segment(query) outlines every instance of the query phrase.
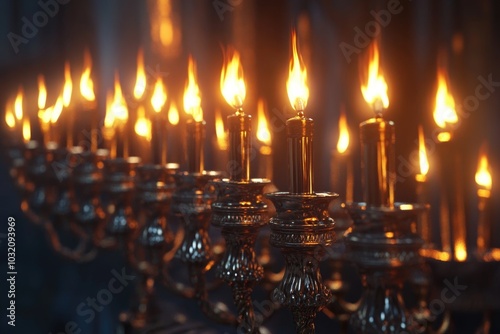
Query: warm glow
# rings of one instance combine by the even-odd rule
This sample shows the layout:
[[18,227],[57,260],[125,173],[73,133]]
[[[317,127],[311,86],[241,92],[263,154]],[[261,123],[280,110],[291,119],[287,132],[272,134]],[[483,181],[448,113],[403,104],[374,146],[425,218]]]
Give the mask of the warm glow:
[[201,94],[197,83],[196,74],[196,65],[190,55],[188,65],[188,81],[186,85],[184,96],[184,109],[186,113],[192,115],[193,119],[198,122],[203,121],[203,112],[201,106]]
[[367,80],[366,85],[361,85],[362,94],[366,102],[371,105],[375,112],[381,112],[383,108],[387,108],[389,106],[388,87],[384,77],[379,67],[380,67],[378,45],[377,43],[373,43],[370,49],[370,58],[369,62]]
[[143,106],[139,106],[138,110],[137,111],[137,119],[134,127],[136,134],[147,139],[149,142],[151,139],[151,121],[145,117],[145,110]]
[[121,86],[119,80],[118,74],[115,75],[114,92],[114,96],[109,94],[108,94],[107,98],[106,109],[106,113],[105,117],[104,124],[106,128],[110,128],[116,126],[121,126],[127,121],[128,117],[128,109],[124,98],[122,92]]
[[449,91],[446,72],[442,69],[438,69],[438,86],[436,94],[436,98],[435,107],[433,115],[436,124],[442,129],[446,129],[448,123],[458,123],[458,116],[455,109],[455,102],[453,97]]
[[63,96],[59,96],[55,103],[53,107],[49,108],[50,109],[51,109],[50,121],[52,124],[56,123],[60,116],[63,109]]
[[23,118],[23,91],[21,87],[19,87],[18,92],[15,99],[14,106],[14,112],[15,118],[19,121],[21,121]]
[[[482,153],[480,157],[477,170],[475,176],[475,180],[479,188],[484,191],[479,192],[483,197],[489,197],[489,196],[489,193],[492,187],[492,178],[488,161],[488,159],[485,153]],[[484,195],[488,195],[488,196],[484,196]]]
[[91,73],[92,61],[89,53],[86,49],[84,56],[84,69],[81,77],[80,84],[80,90],[81,94],[85,100],[90,101],[95,101],[94,86],[93,81],[91,77]]
[[156,82],[154,88],[153,94],[151,98],[151,103],[155,112],[160,112],[165,104],[167,99],[167,95],[165,86],[161,77],[159,77]]
[[39,91],[38,100],[38,109],[44,109],[46,105],[47,96],[47,92],[45,82],[44,76],[43,75],[39,75],[38,78],[38,87]]
[[243,70],[240,61],[240,54],[236,51],[228,50],[228,53],[232,53],[232,55],[228,54],[227,60],[226,60],[221,72],[220,87],[222,94],[226,101],[233,107],[237,109],[241,109],[246,95],[246,88],[243,75]]
[[7,102],[5,116],[5,121],[8,127],[10,128],[14,128],[16,124],[16,120],[12,108],[11,101]]
[[219,109],[216,109],[215,114],[215,130],[217,139],[217,143],[220,150],[227,150],[228,146],[227,139],[227,134],[224,127],[224,123]]
[[27,117],[23,119],[23,125],[22,130],[23,138],[25,143],[29,142],[31,139],[31,128],[29,118],[27,118]]
[[291,104],[295,111],[303,111],[307,105],[309,94],[309,90],[307,84],[307,70],[305,66],[301,66],[301,57],[297,49],[297,43],[296,34],[294,30],[292,33],[292,41],[293,57],[290,62],[289,71],[289,76],[286,84],[288,96]]
[[467,258],[467,253],[466,246],[465,244],[461,242],[457,242],[455,245],[455,257],[457,261],[462,262],[466,260]]
[[265,114],[264,100],[260,99],[258,101],[257,113],[258,111],[258,120],[256,136],[259,141],[268,146],[272,145],[271,144],[271,133],[269,129],[267,120]]
[[345,153],[347,150],[349,146],[349,132],[346,117],[345,112],[342,111],[339,120],[339,137],[337,145],[337,151],[341,154]]
[[170,107],[168,113],[168,120],[171,125],[177,125],[179,122],[180,118],[178,109],[174,101],[170,105]]
[[137,71],[136,82],[134,88],[134,95],[135,99],[139,100],[142,98],[145,91],[147,82],[144,65],[144,55],[143,50],[141,47],[138,52],[137,59]]
[[429,163],[426,150],[424,134],[422,126],[420,125],[418,129],[419,149],[420,174],[421,176],[425,177],[427,174],[429,170]]
[[442,133],[438,133],[437,138],[439,142],[447,142],[451,140],[451,133],[449,132],[440,132]]
[[72,81],[70,67],[69,62],[66,62],[65,65],[64,75],[65,79],[63,90],[62,100],[64,107],[68,108],[71,102],[73,86]]

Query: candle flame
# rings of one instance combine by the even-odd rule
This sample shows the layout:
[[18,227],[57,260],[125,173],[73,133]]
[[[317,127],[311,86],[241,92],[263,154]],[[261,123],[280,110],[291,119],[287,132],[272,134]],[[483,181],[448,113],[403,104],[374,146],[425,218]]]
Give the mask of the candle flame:
[[[436,92],[436,96],[435,107],[433,115],[435,123],[442,129],[446,129],[449,124],[458,123],[458,116],[455,109],[455,101],[452,95],[449,91],[446,71],[440,68],[438,71],[438,87]],[[452,139],[450,133],[450,137],[448,140]]]
[[13,128],[16,126],[16,119],[14,113],[12,109],[12,105],[10,101],[8,101],[6,105],[5,120],[6,123],[8,127],[12,129]]
[[19,121],[21,121],[23,118],[23,91],[22,87],[19,87],[18,92],[15,99],[14,104],[14,112],[15,118]]
[[349,132],[345,113],[342,109],[339,120],[339,137],[337,145],[337,151],[341,154],[345,153],[347,150],[349,146]]
[[258,103],[258,108],[257,106],[258,117],[257,130],[256,135],[257,139],[265,145],[270,146],[272,138],[271,137],[271,133],[269,129],[267,120],[265,114],[265,105],[263,100],[259,98]]
[[227,134],[225,130],[223,119],[221,115],[220,109],[216,109],[215,114],[215,129],[217,141],[218,146],[220,150],[227,150],[228,146],[227,139]]
[[22,130],[23,138],[25,143],[29,142],[31,139],[31,130],[30,121],[28,117],[25,117],[23,120],[23,125]]
[[111,128],[115,126],[122,126],[128,119],[128,109],[125,100],[123,96],[118,74],[117,72],[115,75],[114,91],[114,95],[108,94],[107,98],[106,107],[106,113],[105,117],[104,124],[106,128]]
[[167,99],[167,94],[165,86],[161,77],[158,77],[157,81],[156,81],[152,97],[151,98],[151,103],[155,112],[158,113],[161,111],[165,104]]
[[361,85],[362,94],[366,102],[372,106],[376,113],[380,113],[385,108],[389,107],[388,87],[380,67],[378,44],[377,43],[373,43],[370,49],[370,58],[368,68],[368,72],[366,85]]
[[479,188],[478,195],[484,197],[489,197],[492,186],[492,178],[489,164],[487,155],[483,152],[480,156],[477,170],[475,176],[475,181]]
[[462,262],[466,260],[467,258],[467,253],[466,246],[464,242],[456,242],[454,247],[455,249],[455,256],[457,261]]
[[418,129],[419,149],[420,174],[424,180],[430,168],[426,150],[424,134],[422,126],[420,125]]
[[296,33],[295,31],[292,31],[292,50],[293,56],[290,62],[289,69],[289,76],[286,84],[288,96],[291,104],[295,111],[303,111],[307,105],[308,100],[309,96],[309,89],[307,85],[307,70],[305,66],[301,66],[302,61],[301,56],[298,51]]
[[134,96],[136,100],[140,100],[143,96],[146,88],[147,81],[145,72],[144,61],[144,53],[142,48],[140,48],[137,55],[137,71],[136,82],[134,88]]
[[55,124],[58,120],[62,112],[64,103],[63,102],[63,97],[61,94],[56,101],[52,109],[50,117],[50,122],[53,124]]
[[246,88],[244,80],[243,71],[240,61],[240,56],[237,51],[230,49],[225,63],[221,70],[220,87],[223,96],[227,102],[233,107],[237,109],[241,109],[246,95]]
[[62,99],[64,107],[69,107],[71,100],[72,96],[73,86],[71,75],[70,66],[69,62],[66,61],[65,64],[64,74],[65,80],[63,91]]
[[191,56],[190,55],[188,63],[188,81],[186,85],[184,96],[184,109],[186,113],[191,115],[195,121],[200,122],[203,120],[203,112],[201,106],[201,94],[197,83],[196,74],[196,65]]
[[145,110],[143,106],[142,105],[138,107],[137,114],[137,119],[134,127],[136,134],[147,139],[149,142],[151,139],[151,121],[145,117]]
[[85,50],[84,57],[84,69],[81,77],[80,84],[80,90],[81,94],[85,100],[90,101],[95,101],[94,86],[93,81],[91,77],[91,72],[92,62],[90,54],[88,50]]
[[46,105],[47,96],[47,92],[45,82],[44,76],[43,75],[39,75],[38,78],[38,86],[39,90],[38,101],[38,108],[40,109],[44,109]]
[[179,115],[179,111],[174,101],[170,105],[170,106],[168,114],[168,120],[171,125],[176,125],[178,124],[180,119]]

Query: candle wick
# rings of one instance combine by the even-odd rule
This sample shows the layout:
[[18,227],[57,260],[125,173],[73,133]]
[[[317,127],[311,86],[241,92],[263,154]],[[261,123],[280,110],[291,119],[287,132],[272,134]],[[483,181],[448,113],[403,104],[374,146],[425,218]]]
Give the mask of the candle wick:
[[304,113],[303,112],[305,108],[303,99],[301,98],[296,98],[295,103],[295,108],[300,116],[300,113],[303,117]]
[[383,104],[381,99],[379,98],[378,98],[374,101],[373,106],[374,112],[376,116],[376,118],[383,118]]

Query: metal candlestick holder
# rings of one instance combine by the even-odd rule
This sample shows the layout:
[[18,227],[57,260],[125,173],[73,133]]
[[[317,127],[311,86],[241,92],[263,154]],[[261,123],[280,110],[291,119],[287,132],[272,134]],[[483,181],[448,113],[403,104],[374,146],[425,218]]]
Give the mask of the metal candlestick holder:
[[178,168],[178,164],[168,164],[166,165],[142,165],[137,168],[136,190],[136,199],[139,204],[137,216],[139,221],[139,227],[138,232],[134,238],[135,242],[130,252],[132,253],[133,266],[140,277],[137,285],[135,305],[132,310],[121,314],[120,319],[124,333],[132,333],[136,330],[142,329],[147,325],[158,323],[160,313],[160,309],[154,297],[154,291],[155,281],[158,276],[166,258],[172,258],[167,252],[174,250],[174,239],[173,234],[168,225],[167,218],[169,213],[172,194],[175,186],[174,175]]
[[271,234],[270,241],[273,246],[280,248],[285,258],[285,273],[277,288],[273,291],[272,298],[279,303],[291,309],[298,334],[310,334],[315,332],[314,322],[317,312],[330,303],[332,299],[332,292],[323,284],[319,268],[319,262],[325,251],[324,247],[331,245],[334,240],[334,220],[328,216],[328,204],[339,195],[331,193],[294,194],[286,192],[278,192],[265,195],[273,202],[277,212],[276,216],[270,220]]
[[176,254],[178,258],[188,266],[189,278],[193,288],[192,292],[185,289],[179,284],[172,285],[169,281],[169,287],[186,296],[195,298],[204,314],[211,319],[220,323],[237,325],[237,321],[232,315],[211,303],[208,298],[208,290],[204,274],[215,264],[214,254],[208,231],[212,204],[217,198],[213,181],[220,178],[221,172],[205,171],[201,173],[195,172],[179,172],[175,176],[177,186],[172,197],[172,212],[181,218],[184,231],[184,238]]
[[424,242],[416,233],[416,224],[419,213],[425,210],[425,206],[414,204],[396,204],[394,208],[380,207],[368,207],[363,203],[353,203],[347,206],[354,223],[352,230],[345,236],[349,259],[358,266],[363,280],[364,290],[358,310],[351,315],[351,325],[355,332],[364,333],[420,333],[424,331],[406,309],[402,301],[401,290],[410,268],[417,266],[422,262],[419,251]]
[[240,332],[249,333],[258,333],[258,324],[256,324],[251,295],[255,284],[264,277],[264,269],[258,262],[254,247],[259,229],[268,222],[268,206],[263,200],[263,188],[271,183],[267,179],[252,179],[248,181],[232,181],[227,178],[216,182],[218,196],[217,201],[212,204],[212,224],[222,229],[222,234],[226,242],[226,249],[222,259],[217,268],[217,276],[226,282],[232,288],[233,299],[238,311],[238,320]]

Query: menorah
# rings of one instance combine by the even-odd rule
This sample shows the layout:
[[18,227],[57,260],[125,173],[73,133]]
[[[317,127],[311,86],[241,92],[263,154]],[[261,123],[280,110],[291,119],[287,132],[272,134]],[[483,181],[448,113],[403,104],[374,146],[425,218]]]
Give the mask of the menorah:
[[[27,141],[24,145],[12,144],[7,149],[11,174],[22,195],[21,209],[31,221],[44,228],[55,251],[69,259],[81,262],[92,261],[102,251],[118,249],[140,278],[136,283],[135,306],[120,315],[120,333],[142,333],[149,325],[165,321],[155,291],[160,287],[185,298],[195,300],[203,314],[211,321],[236,328],[238,333],[263,333],[262,326],[267,319],[256,316],[253,306],[253,292],[256,287],[264,290],[272,301],[288,309],[293,317],[297,333],[315,333],[315,318],[320,311],[349,326],[341,328],[359,333],[444,333],[450,325],[449,313],[455,310],[478,310],[485,313],[499,308],[498,301],[484,300],[471,307],[465,302],[451,303],[439,311],[444,316],[436,317],[436,304],[431,301],[432,291],[442,289],[457,276],[464,278],[464,285],[472,287],[464,293],[476,300],[496,289],[495,282],[477,285],[470,273],[475,271],[490,275],[498,269],[498,252],[486,245],[473,258],[463,261],[458,252],[453,258],[428,241],[429,205],[422,200],[417,203],[402,203],[395,200],[395,124],[382,116],[386,104],[384,92],[366,98],[376,115],[360,125],[362,164],[363,202],[346,201],[332,205],[339,195],[331,192],[316,192],[313,183],[313,151],[314,121],[306,116],[308,91],[293,37],[293,59],[290,66],[289,98],[296,115],[286,121],[288,191],[264,192],[273,181],[263,178],[250,178],[251,116],[243,111],[244,89],[238,76],[238,57],[236,52],[221,78],[223,95],[236,112],[228,117],[228,169],[223,171],[206,171],[204,163],[205,123],[196,106],[191,106],[191,118],[186,125],[186,157],[183,171],[177,163],[167,163],[163,149],[167,144],[162,130],[155,134],[155,163],[143,162],[140,157],[128,156],[123,128],[115,133],[110,150],[60,144],[56,141]],[[347,262],[357,266],[363,285],[362,298],[356,303],[347,302],[342,268]],[[223,283],[230,287],[236,312],[210,299],[209,292],[218,288]],[[281,273],[271,270],[269,245],[277,249],[284,257]],[[187,280],[178,280],[169,266],[175,257],[187,272]],[[411,284],[416,307],[408,308],[402,294],[403,284]],[[327,279],[322,278],[320,265],[323,261],[331,268],[331,276]],[[213,228],[220,230],[223,240],[213,241],[209,232]],[[65,244],[67,234],[76,241]],[[486,315],[483,328],[487,328],[489,320]],[[215,279],[207,275],[215,270]],[[344,242],[345,248],[334,246]]]

